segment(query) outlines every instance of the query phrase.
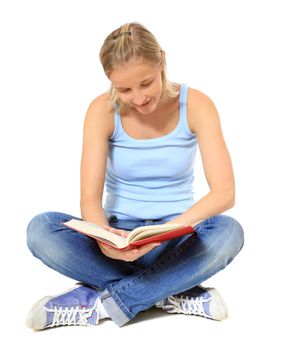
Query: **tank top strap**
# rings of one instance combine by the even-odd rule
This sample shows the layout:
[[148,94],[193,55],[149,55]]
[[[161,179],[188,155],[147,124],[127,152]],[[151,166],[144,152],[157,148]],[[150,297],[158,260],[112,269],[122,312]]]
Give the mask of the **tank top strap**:
[[118,104],[116,103],[114,106],[114,115],[113,113],[114,119],[114,131],[111,137],[111,139],[115,139],[120,135],[123,133],[123,129],[121,121],[121,116]]
[[186,134],[192,134],[191,129],[190,131],[188,122],[187,113],[187,105],[188,89],[188,85],[186,84],[181,84],[180,89],[180,117],[183,125],[183,129]]
[[188,89],[188,85],[186,84],[181,84],[180,91],[180,111],[183,115],[187,115],[187,103]]

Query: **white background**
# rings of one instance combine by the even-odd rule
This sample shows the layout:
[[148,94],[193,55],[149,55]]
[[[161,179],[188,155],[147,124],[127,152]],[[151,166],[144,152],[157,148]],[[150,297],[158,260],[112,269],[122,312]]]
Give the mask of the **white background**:
[[[283,224],[284,211],[283,162],[284,139],[282,125],[285,116],[284,99],[284,13],[281,0],[261,0],[137,1],[37,0],[0,0],[0,80],[1,220],[1,342],[8,349],[21,345],[36,349],[98,347],[129,349],[146,346],[223,349],[257,348],[262,345],[276,349],[284,348],[283,336],[284,290],[280,284],[284,283]],[[246,238],[244,249],[231,265],[204,284],[215,286],[225,298],[230,310],[230,318],[222,323],[195,317],[175,316],[153,311],[140,315],[135,322],[121,328],[107,320],[95,328],[67,327],[35,333],[24,326],[26,313],[37,299],[47,294],[58,293],[73,285],[73,281],[49,269],[31,255],[26,246],[25,230],[30,219],[39,212],[53,210],[79,215],[79,170],[82,136],[82,126],[86,110],[92,99],[106,90],[109,84],[99,63],[98,54],[104,39],[111,31],[126,22],[140,21],[153,32],[166,52],[169,79],[178,82],[184,82],[210,96],[218,107],[226,140],[231,153],[236,175],[237,199],[235,208],[230,211],[244,226]],[[197,164],[197,195],[200,196],[207,190],[198,157]]]

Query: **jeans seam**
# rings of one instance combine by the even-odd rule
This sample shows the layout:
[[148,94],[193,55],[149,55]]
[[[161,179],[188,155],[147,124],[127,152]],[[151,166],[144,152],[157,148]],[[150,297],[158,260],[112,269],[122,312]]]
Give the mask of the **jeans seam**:
[[125,305],[120,298],[118,294],[110,284],[107,288],[107,289],[111,296],[117,304],[120,309],[126,314],[129,319],[132,319],[136,316],[132,314],[132,313]]

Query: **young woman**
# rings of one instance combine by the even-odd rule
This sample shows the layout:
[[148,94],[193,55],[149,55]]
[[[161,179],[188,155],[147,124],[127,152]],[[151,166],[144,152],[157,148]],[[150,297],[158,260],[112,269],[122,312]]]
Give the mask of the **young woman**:
[[[235,197],[234,178],[230,157],[223,138],[218,114],[212,100],[201,92],[188,87],[184,84],[172,83],[167,80],[165,54],[152,33],[138,23],[128,23],[113,31],[106,39],[101,49],[100,57],[103,68],[112,85],[110,91],[96,98],[90,105],[85,119],[81,171],[81,211],[83,219],[100,225],[113,232],[124,236],[137,226],[161,224],[173,222],[194,227],[196,234],[185,236],[161,243],[151,243],[137,248],[119,251],[66,227],[61,224],[71,219],[70,215],[54,212],[43,213],[33,218],[28,227],[28,246],[33,254],[51,268],[80,282],[72,289],[57,296],[43,298],[35,304],[28,314],[27,325],[35,330],[62,325],[95,325],[103,318],[109,317],[120,327],[136,316],[139,312],[155,306],[170,312],[198,315],[221,321],[227,317],[227,308],[220,294],[213,288],[204,288],[200,284],[228,265],[243,246],[243,229],[236,219],[220,214],[233,206]],[[209,191],[196,203],[193,196],[193,166],[197,145],[200,149]],[[107,195],[103,208],[102,201],[104,186]]]

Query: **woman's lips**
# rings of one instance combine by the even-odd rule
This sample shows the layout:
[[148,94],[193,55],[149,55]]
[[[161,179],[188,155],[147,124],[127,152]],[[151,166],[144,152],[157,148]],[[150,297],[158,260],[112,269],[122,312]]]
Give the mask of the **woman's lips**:
[[139,108],[147,106],[151,100],[148,101],[141,105],[132,105],[136,108]]

